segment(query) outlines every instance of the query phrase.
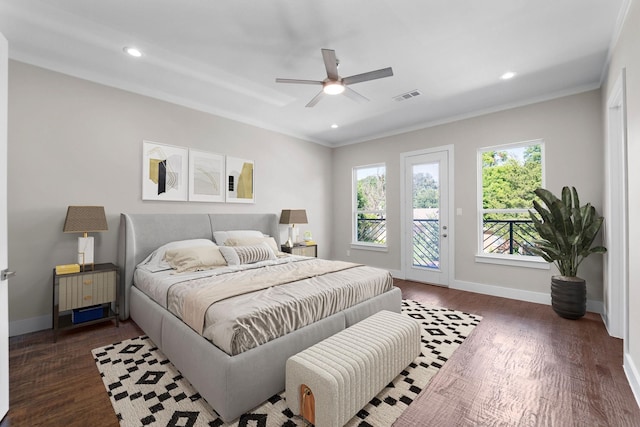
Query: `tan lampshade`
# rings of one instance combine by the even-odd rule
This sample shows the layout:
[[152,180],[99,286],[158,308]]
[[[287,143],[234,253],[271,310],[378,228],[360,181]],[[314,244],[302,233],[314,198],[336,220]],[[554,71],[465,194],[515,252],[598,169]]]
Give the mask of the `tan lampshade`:
[[280,224],[306,224],[308,223],[307,219],[306,210],[303,209],[299,210],[282,210],[280,218]]
[[96,232],[107,231],[108,227],[105,214],[104,207],[100,206],[69,206],[66,217],[63,229],[63,232],[68,233],[80,232],[81,233]]

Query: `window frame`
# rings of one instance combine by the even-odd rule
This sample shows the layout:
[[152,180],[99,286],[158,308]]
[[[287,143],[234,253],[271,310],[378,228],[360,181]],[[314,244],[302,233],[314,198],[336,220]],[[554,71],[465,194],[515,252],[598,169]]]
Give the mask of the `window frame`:
[[[351,242],[350,247],[356,249],[361,249],[377,251],[386,251],[388,247],[387,244],[388,233],[386,231],[388,227],[387,208],[387,190],[386,186],[387,170],[386,162],[369,164],[356,166],[352,167],[352,211]],[[363,169],[380,168],[384,168],[385,184],[384,192],[385,210],[370,210],[362,211],[358,210],[358,171]],[[385,220],[385,243],[381,243],[358,241],[358,215],[361,213],[368,213],[381,214]]]
[[546,182],[545,153],[545,144],[544,139],[537,139],[504,144],[478,148],[477,153],[477,187],[476,191],[477,199],[477,249],[475,258],[476,262],[481,263],[497,264],[540,269],[549,269],[550,265],[542,258],[537,256],[514,254],[506,254],[484,253],[484,214],[493,213],[525,213],[534,208],[504,209],[483,209],[483,153],[490,151],[501,151],[526,147],[534,145],[541,145],[541,185],[544,189]]

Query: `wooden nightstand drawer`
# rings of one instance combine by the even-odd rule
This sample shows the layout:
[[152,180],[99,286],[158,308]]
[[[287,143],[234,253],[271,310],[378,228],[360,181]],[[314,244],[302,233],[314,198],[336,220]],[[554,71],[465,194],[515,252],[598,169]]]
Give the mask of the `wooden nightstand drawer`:
[[291,248],[282,245],[281,248],[282,251],[294,255],[306,256],[311,257],[317,257],[317,244],[311,245],[296,245]]
[[62,311],[99,304],[115,300],[116,292],[116,271],[104,271],[106,272],[85,273],[81,273],[68,277],[59,277],[59,310]]

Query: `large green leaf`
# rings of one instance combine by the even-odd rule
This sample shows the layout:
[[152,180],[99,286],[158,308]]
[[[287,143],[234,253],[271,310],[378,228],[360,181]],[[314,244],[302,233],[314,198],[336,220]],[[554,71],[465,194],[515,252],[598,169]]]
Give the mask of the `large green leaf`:
[[557,265],[562,275],[569,276],[575,276],[579,266],[586,257],[593,253],[605,253],[607,249],[603,246],[592,247],[605,219],[598,215],[595,209],[590,203],[580,206],[580,200],[576,188],[563,187],[560,199],[548,190],[541,188],[536,189],[535,193],[542,203],[534,199],[533,204],[535,212],[529,210],[529,215],[536,230],[540,236],[539,240],[534,241],[535,248],[531,248],[532,253],[540,256],[548,262],[552,262]]

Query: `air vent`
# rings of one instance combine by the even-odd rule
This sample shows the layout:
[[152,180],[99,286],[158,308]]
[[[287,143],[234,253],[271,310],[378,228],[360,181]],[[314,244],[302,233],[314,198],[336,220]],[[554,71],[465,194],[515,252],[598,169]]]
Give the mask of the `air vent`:
[[416,97],[422,94],[419,90],[413,90],[394,97],[393,99],[397,101],[402,101]]

